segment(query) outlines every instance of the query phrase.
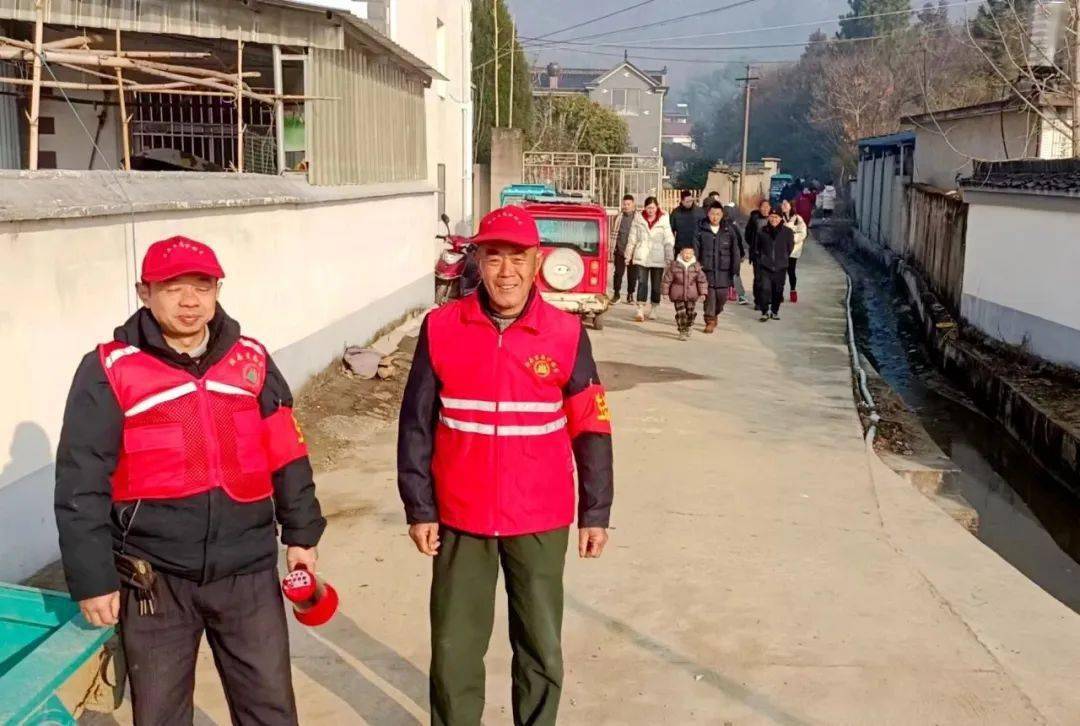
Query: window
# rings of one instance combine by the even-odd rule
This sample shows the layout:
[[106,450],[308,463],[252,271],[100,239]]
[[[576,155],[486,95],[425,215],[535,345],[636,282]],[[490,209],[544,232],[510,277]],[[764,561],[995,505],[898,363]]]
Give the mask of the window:
[[613,109],[617,112],[632,114],[638,114],[642,106],[640,89],[613,89],[611,96],[611,104]]
[[565,247],[576,250],[586,255],[595,255],[599,253],[600,239],[600,227],[595,221],[554,219],[537,219],[536,223],[542,241],[546,246]]

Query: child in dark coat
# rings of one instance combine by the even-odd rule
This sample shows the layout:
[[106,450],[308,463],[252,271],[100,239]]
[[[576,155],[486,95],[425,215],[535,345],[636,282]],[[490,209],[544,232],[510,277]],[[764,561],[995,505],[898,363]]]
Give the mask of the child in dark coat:
[[709,291],[708,279],[702,267],[695,257],[693,247],[688,247],[681,250],[678,256],[668,267],[662,279],[662,293],[674,303],[676,310],[676,320],[680,340],[688,340],[693,323],[696,317],[696,303],[705,299]]

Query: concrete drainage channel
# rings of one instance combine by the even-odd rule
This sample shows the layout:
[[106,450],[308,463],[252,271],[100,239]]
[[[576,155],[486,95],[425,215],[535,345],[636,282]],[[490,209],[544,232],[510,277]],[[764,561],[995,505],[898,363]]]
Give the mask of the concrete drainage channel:
[[902,455],[879,451],[877,445],[878,426],[883,422],[871,387],[878,389],[878,398],[889,399],[892,418],[906,413],[903,404],[869,361],[859,351],[855,325],[852,313],[852,295],[854,287],[851,276],[847,275],[847,290],[845,299],[848,346],[853,369],[854,391],[870,450],[894,471],[940,507],[969,532],[977,535],[979,528],[978,512],[957,490],[955,484],[959,470],[937,446],[913,414],[905,417],[904,427],[908,437],[917,439],[917,444]]
[[852,359],[854,397],[877,456],[1025,575],[1070,608],[1080,611],[1080,497],[1043,466],[995,421],[980,413],[974,402],[939,371],[922,341],[922,324],[911,309],[907,292],[886,268],[850,247],[842,230],[815,229],[815,235],[830,249],[848,274],[848,341]]

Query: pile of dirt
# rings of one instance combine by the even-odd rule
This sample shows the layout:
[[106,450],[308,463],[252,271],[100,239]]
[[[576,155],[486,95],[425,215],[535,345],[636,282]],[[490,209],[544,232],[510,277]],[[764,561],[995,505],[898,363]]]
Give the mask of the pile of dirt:
[[338,360],[309,381],[296,396],[294,411],[306,438],[313,468],[318,471],[328,471],[348,466],[350,462],[347,451],[357,443],[394,426],[396,422],[417,341],[416,337],[405,337],[399,345],[399,351],[395,356],[395,372],[391,378],[365,380],[353,375]]

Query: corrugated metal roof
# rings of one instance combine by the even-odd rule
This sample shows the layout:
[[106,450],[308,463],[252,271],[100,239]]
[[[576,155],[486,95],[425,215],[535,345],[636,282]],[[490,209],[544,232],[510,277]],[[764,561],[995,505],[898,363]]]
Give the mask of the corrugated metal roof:
[[863,148],[875,148],[897,146],[914,143],[916,137],[914,131],[904,131],[896,133],[861,139],[857,143],[858,147]]
[[[341,50],[345,48],[345,27],[368,48],[394,57],[400,63],[434,79],[447,80],[437,70],[351,13],[288,0],[251,0],[250,4],[235,0],[51,0],[46,6],[46,22],[59,25],[147,33],[234,40],[241,39],[247,42]],[[36,17],[34,0],[0,0],[0,18],[33,22]]]
[[[341,14],[326,12],[310,6],[292,3],[257,0],[247,4],[234,0],[51,0],[46,5],[45,19],[47,23],[85,28],[120,29],[125,31],[223,39],[241,39],[247,42],[341,49],[344,43]],[[36,19],[35,0],[0,0],[0,18],[32,22]]]

